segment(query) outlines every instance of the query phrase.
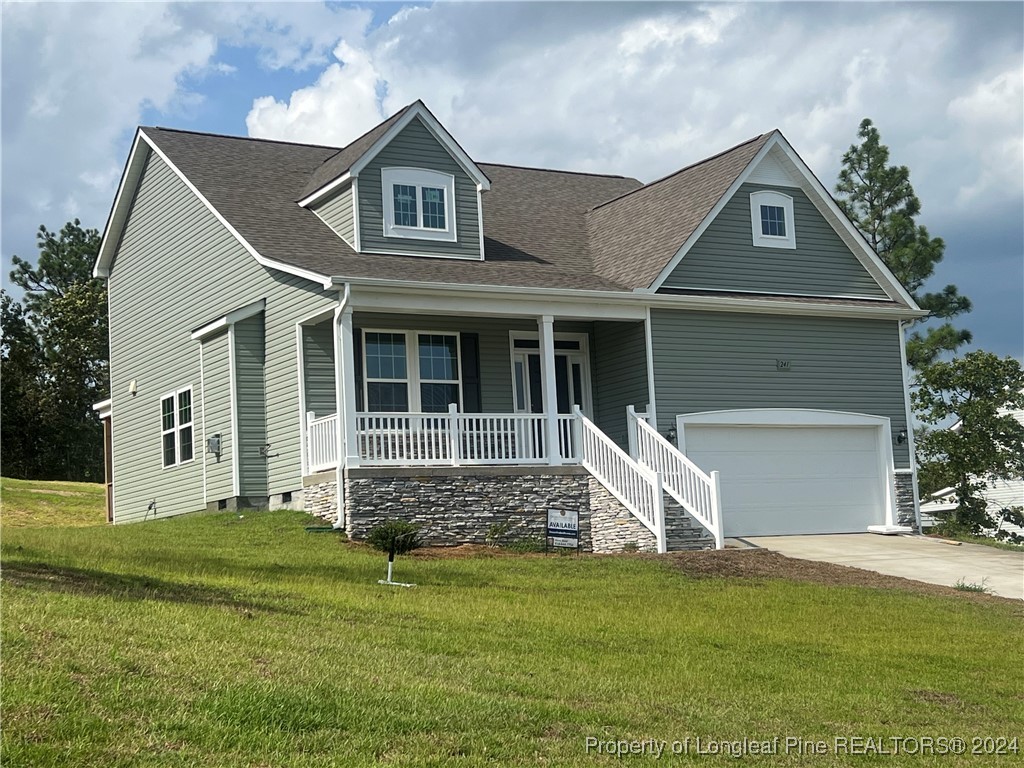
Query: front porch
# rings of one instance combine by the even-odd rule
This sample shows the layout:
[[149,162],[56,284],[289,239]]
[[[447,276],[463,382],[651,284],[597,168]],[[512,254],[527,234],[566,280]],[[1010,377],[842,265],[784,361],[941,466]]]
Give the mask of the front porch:
[[[363,311],[346,296],[331,315],[312,318],[298,328],[302,397],[302,452],[305,506],[358,538],[384,519],[409,519],[428,528],[428,537],[451,543],[482,542],[489,528],[537,532],[548,509],[575,510],[587,527],[588,545],[611,551],[624,547],[667,551],[669,528],[693,525],[695,535],[681,538],[703,545],[710,530],[713,545],[721,545],[716,513],[717,495],[712,478],[693,466],[649,424],[654,412],[637,415],[632,406],[653,400],[646,314],[632,307],[575,306],[570,316],[507,314],[499,317],[476,305],[476,311],[454,314],[451,306]],[[666,496],[680,500],[666,516]]]

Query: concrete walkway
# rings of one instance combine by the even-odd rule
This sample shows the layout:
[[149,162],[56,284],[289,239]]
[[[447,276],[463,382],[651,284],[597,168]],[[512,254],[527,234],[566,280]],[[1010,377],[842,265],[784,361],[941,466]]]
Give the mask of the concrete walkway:
[[958,582],[983,584],[996,595],[1024,600],[1024,553],[973,544],[962,543],[957,546],[918,536],[887,536],[865,533],[850,534],[754,537],[744,537],[743,541],[778,552],[789,557],[840,564],[930,583],[951,586]]

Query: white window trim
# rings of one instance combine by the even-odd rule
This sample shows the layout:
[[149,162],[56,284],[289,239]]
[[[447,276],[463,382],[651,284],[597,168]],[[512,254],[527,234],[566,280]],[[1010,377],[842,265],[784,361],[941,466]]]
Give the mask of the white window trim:
[[[385,237],[455,242],[457,238],[455,215],[455,175],[419,168],[392,167],[381,169],[383,212],[384,210],[383,233]],[[394,224],[394,205],[393,188],[395,184],[414,186],[416,190],[417,212],[417,226],[403,226]],[[445,217],[446,229],[426,228],[422,226],[423,208],[421,191],[423,187],[441,188],[444,192]]]
[[[192,386],[188,386],[163,395],[159,399],[160,408],[159,412],[160,424],[160,457],[162,469],[170,469],[187,464],[193,463],[195,459],[195,400]],[[192,427],[192,458],[182,461],[180,455],[180,432],[187,427]],[[175,462],[171,464],[164,464],[163,447],[164,436],[171,433],[175,434]],[[179,423],[179,411],[178,396],[187,391],[190,396],[190,421],[185,423]],[[168,399],[172,399],[174,408],[173,412],[175,421],[174,427],[170,429],[163,429],[163,418],[162,403]]]
[[[367,328],[361,330],[362,336],[363,404],[363,412],[377,413],[369,410],[369,383],[384,383],[405,382],[408,388],[408,404],[410,413],[423,413],[420,385],[433,383],[446,384],[456,383],[458,387],[458,408],[461,413],[463,409],[464,386],[462,379],[462,356],[461,333],[456,331],[444,331],[425,329],[412,330],[388,328]],[[405,335],[406,363],[406,379],[386,379],[372,378],[368,375],[366,335],[372,333]],[[421,378],[419,367],[419,342],[418,338],[420,334],[429,335],[448,336],[456,338],[457,360],[456,379],[446,380]]]
[[[796,225],[793,210],[793,198],[783,193],[770,190],[761,190],[750,194],[750,202],[752,239],[754,247],[764,247],[788,249],[796,249],[795,231]],[[785,216],[786,236],[775,236],[762,234],[760,208],[763,205],[783,208]]]

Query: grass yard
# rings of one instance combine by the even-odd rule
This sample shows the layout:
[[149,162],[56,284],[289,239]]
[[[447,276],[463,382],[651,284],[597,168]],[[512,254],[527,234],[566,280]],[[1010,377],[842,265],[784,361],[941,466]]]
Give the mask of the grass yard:
[[[709,766],[734,764],[732,757],[696,755],[694,737],[710,740],[793,738],[826,741],[829,755],[782,754],[752,758],[761,764],[830,766],[850,763],[853,757],[833,754],[834,737],[964,737],[1019,736],[1024,717],[1021,671],[1022,605],[982,595],[932,594],[781,579],[696,576],[686,556],[517,556],[478,550],[467,554],[424,551],[397,561],[396,578],[418,584],[413,590],[379,586],[385,557],[332,534],[308,534],[299,512],[205,514],[122,527],[6,527],[2,545],[3,766],[111,766],[609,765],[620,759],[586,751],[586,738],[665,741],[692,739],[678,763]],[[857,764],[984,765],[986,757],[935,755],[915,758],[864,757]],[[715,572],[716,552],[693,558],[701,572]],[[756,553],[724,553],[743,567]],[[625,762],[650,763],[651,756],[633,756]],[[989,764],[1016,764],[1012,755]]]
[[48,527],[53,526],[75,527],[99,525],[106,525],[105,496],[104,486],[99,484],[55,481],[37,481],[0,478],[0,520],[4,528],[32,526]]

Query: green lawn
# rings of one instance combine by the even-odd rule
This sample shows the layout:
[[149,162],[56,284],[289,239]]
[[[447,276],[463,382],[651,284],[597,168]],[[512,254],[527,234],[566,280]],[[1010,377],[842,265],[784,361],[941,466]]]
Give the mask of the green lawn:
[[35,481],[0,478],[0,523],[4,528],[30,526],[89,526],[106,524],[105,495],[104,486],[99,484],[55,481]]
[[[621,761],[585,752],[586,739],[793,738],[831,740],[835,737],[957,737],[1018,735],[1024,718],[1021,684],[1022,606],[982,596],[946,597],[785,581],[686,577],[671,558],[477,555],[445,558],[429,552],[398,559],[396,578],[417,583],[414,590],[380,586],[384,556],[330,534],[308,534],[302,513],[205,514],[123,527],[4,529],[2,542],[3,766],[120,766],[603,765]],[[850,763],[848,755],[755,757],[762,764],[827,766]],[[935,756],[910,760],[914,764],[985,765],[985,758]],[[731,758],[691,754],[679,760],[694,765],[734,765]],[[903,758],[867,757],[857,763],[903,765]]]

